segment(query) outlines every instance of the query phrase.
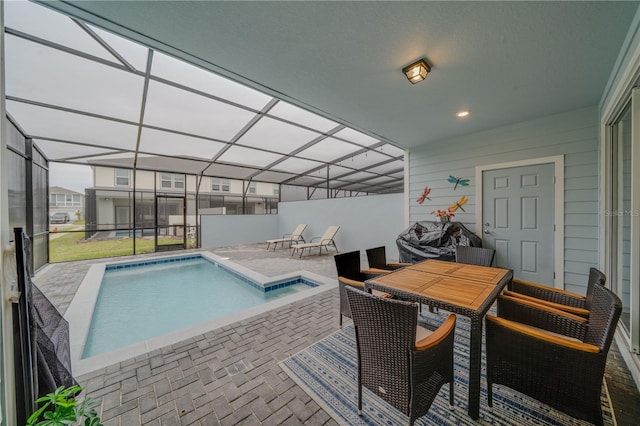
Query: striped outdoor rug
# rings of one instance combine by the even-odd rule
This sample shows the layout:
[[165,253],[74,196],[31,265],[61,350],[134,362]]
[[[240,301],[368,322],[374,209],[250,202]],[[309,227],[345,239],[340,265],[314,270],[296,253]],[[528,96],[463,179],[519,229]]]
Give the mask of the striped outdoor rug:
[[[295,355],[281,362],[280,367],[341,425],[394,425],[409,424],[407,417],[363,387],[363,416],[357,416],[357,358],[354,327],[348,325]],[[541,425],[582,425],[590,423],[577,420],[535,400],[500,385],[494,385],[494,408],[489,412],[486,395],[485,362],[483,356],[481,391],[481,407],[479,420],[475,422],[467,415],[468,373],[469,320],[458,315],[454,353],[455,395],[455,409],[451,411],[448,404],[448,385],[443,386],[427,414],[416,421],[416,425]],[[601,399],[605,425],[616,425],[605,382]],[[445,318],[444,314],[428,314],[423,318],[430,329],[435,327]]]

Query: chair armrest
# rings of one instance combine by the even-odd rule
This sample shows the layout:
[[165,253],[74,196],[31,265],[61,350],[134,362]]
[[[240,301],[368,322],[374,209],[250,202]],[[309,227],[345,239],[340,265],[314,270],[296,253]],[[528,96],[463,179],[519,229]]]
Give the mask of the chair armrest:
[[367,277],[367,279],[374,278],[381,275],[387,274],[391,272],[390,270],[381,269],[377,268],[368,268],[370,269],[365,269],[361,270],[361,273],[365,274]]
[[451,314],[444,322],[440,327],[428,336],[420,340],[415,343],[415,350],[420,351],[427,350],[440,344],[447,336],[455,331],[456,319],[456,314]]
[[586,297],[575,293],[536,283],[534,283],[518,279],[513,279],[509,286],[510,290],[521,294],[555,303],[584,309],[586,300]]
[[513,297],[502,295],[497,298],[497,308],[498,316],[505,319],[524,324],[583,341],[587,331],[587,319],[574,315],[570,313],[532,302],[523,300]]
[[505,290],[502,294],[506,295],[535,303],[541,304],[549,307],[567,312],[576,315],[584,317],[588,317],[590,312],[586,309],[553,302],[547,300],[534,297],[513,291]]
[[345,277],[339,276],[338,281],[346,285],[349,285],[360,289],[364,289],[364,282],[351,279]]
[[492,315],[486,315],[486,321],[495,323],[514,332],[526,335],[532,338],[537,339],[564,347],[570,349],[590,353],[601,353],[600,348],[594,345],[574,340],[561,335],[548,333],[543,330],[503,318],[496,317]]
[[414,264],[410,263],[391,262],[387,263],[387,266],[394,268],[400,268],[410,266],[414,266],[412,265]]

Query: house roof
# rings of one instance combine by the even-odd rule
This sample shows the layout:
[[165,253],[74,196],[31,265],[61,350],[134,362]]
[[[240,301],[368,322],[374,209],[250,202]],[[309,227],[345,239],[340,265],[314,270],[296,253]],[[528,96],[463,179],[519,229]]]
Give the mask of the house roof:
[[49,193],[52,194],[69,194],[80,195],[85,196],[82,193],[64,188],[57,186],[50,186],[49,189]]
[[[401,191],[403,175],[402,148],[410,148],[537,117],[598,104],[603,96],[639,3],[633,2],[104,2],[45,2],[82,21],[74,22],[30,4],[6,1],[7,110],[50,159],[85,164],[107,164],[192,172],[216,176],[376,192]],[[424,56],[433,70],[424,82],[412,86],[401,73],[402,67]],[[148,49],[115,37],[104,28],[154,48],[151,68],[147,69]],[[48,61],[55,53],[70,58],[71,65],[61,66],[54,60]],[[240,89],[228,81],[203,72],[203,68],[244,85]],[[454,115],[463,108],[472,112],[464,121]],[[194,66],[175,60],[182,57]]]

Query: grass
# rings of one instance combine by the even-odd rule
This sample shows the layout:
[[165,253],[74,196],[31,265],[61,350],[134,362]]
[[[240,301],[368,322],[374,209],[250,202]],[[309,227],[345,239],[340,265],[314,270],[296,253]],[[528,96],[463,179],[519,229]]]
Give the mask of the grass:
[[[78,232],[63,232],[50,234],[50,263],[83,260],[129,255],[133,255],[133,239],[128,238],[124,238],[89,241],[84,241],[84,235],[83,226],[75,226],[67,230],[80,231]],[[154,252],[155,248],[154,239],[136,238],[136,254]],[[169,244],[176,243],[176,240],[169,238],[159,238],[159,244]],[[189,248],[189,241],[187,245]]]

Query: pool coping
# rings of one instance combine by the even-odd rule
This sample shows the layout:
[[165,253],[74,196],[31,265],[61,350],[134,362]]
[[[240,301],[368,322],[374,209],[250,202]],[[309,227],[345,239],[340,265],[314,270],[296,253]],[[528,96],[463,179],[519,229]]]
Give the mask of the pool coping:
[[[74,376],[80,376],[179,342],[220,328],[313,296],[337,287],[337,280],[303,270],[270,277],[251,270],[228,259],[209,252],[191,252],[189,255],[171,254],[144,259],[97,263],[90,267],[64,315],[69,324],[69,332],[71,363]],[[318,285],[307,290],[221,317],[120,348],[110,352],[81,359],[103,276],[108,265],[122,265],[189,256],[200,256],[265,287],[284,281],[300,279],[312,282]]]

